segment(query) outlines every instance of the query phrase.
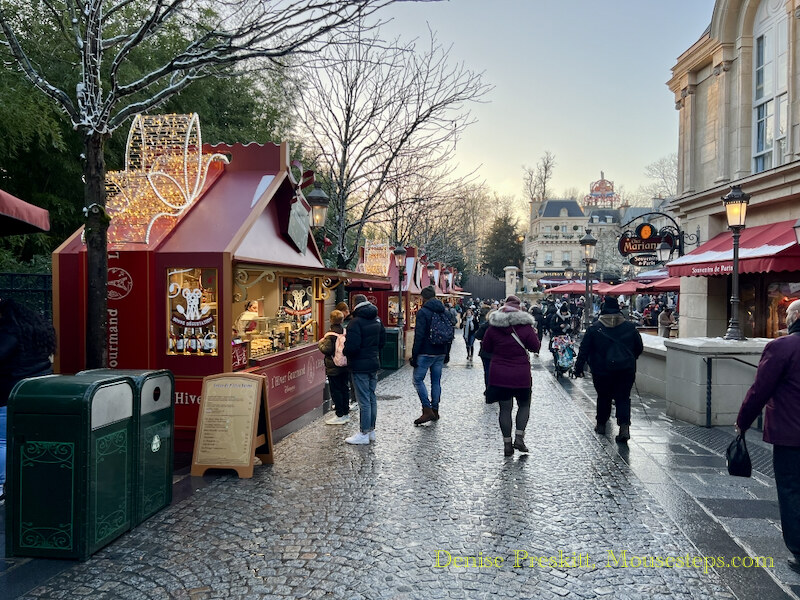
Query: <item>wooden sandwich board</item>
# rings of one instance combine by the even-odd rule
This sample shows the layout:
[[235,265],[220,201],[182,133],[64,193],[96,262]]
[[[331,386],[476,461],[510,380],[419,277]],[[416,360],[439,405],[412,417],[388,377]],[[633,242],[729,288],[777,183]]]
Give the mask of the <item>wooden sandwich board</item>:
[[240,478],[252,478],[256,456],[264,463],[274,463],[271,428],[268,408],[267,389],[263,376],[246,373],[224,373],[204,377],[192,459],[191,476],[202,476],[207,469],[230,469],[236,471]]

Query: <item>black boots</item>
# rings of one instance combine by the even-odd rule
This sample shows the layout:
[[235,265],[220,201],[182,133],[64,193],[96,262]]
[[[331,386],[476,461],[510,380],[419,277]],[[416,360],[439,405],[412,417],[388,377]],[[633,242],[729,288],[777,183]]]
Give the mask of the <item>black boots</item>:
[[630,424],[624,424],[619,426],[619,434],[615,438],[616,442],[621,443],[627,443],[630,438]]
[[438,417],[431,408],[422,408],[422,415],[414,421],[414,425],[420,425],[430,421],[435,421]]
[[520,451],[525,453],[530,452],[524,442],[524,435],[516,434],[513,444],[513,448]]
[[506,440],[504,438],[504,456],[509,457],[509,456],[513,456],[514,452],[514,447],[510,439]]
[[598,422],[594,428],[594,432],[601,435],[605,435],[606,431],[606,424],[604,423],[600,423]]

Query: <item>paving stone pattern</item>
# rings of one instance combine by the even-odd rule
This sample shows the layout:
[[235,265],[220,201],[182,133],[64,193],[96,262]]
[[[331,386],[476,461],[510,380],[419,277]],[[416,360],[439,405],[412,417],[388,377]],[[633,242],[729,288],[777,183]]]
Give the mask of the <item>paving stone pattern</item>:
[[[159,599],[253,598],[422,599],[537,598],[692,599],[733,597],[715,573],[692,568],[607,567],[608,552],[629,557],[683,556],[699,554],[624,461],[608,454],[591,430],[592,424],[547,371],[535,371],[533,414],[526,438],[531,454],[504,458],[495,405],[484,404],[481,363],[469,367],[461,344],[454,345],[452,364],[444,371],[441,421],[417,428],[411,422],[420,413],[408,366],[380,382],[376,444],[350,447],[342,439],[357,430],[357,417],[347,426],[326,426],[321,419],[277,443],[275,465],[258,467],[254,478],[242,481],[229,474],[205,476],[213,480],[184,501],[167,508],[83,564],[77,564],[22,597],[26,598]],[[437,549],[458,556],[503,557],[502,567],[436,567]],[[583,553],[582,566],[514,566],[515,555],[557,556],[560,550],[569,558]]]

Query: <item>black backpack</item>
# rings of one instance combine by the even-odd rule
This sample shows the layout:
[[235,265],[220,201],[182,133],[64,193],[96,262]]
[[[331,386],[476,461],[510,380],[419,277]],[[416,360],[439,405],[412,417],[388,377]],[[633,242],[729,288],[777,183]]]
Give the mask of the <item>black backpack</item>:
[[439,345],[448,344],[452,342],[454,338],[454,327],[448,313],[439,313],[433,312],[431,319],[429,333],[429,339],[432,344]]
[[599,333],[613,342],[606,353],[606,364],[608,371],[614,373],[635,371],[636,367],[636,358],[631,350],[620,340],[613,337],[600,328]]

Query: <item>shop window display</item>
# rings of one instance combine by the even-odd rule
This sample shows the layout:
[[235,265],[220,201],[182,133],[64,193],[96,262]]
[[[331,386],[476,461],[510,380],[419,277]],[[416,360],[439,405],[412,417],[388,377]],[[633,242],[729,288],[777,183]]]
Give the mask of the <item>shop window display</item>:
[[274,277],[268,272],[258,272],[249,269],[241,272],[248,299],[235,304],[233,313],[239,315],[234,333],[234,343],[243,342],[249,346],[249,357],[251,366],[256,366],[259,360],[279,352],[316,342],[317,338],[317,323],[312,312],[315,304],[311,279],[281,276]]
[[168,269],[167,274],[168,313],[167,318],[167,354],[177,354],[201,356],[216,356],[218,352],[217,326],[218,322],[217,297],[217,269],[189,268],[187,269]]

